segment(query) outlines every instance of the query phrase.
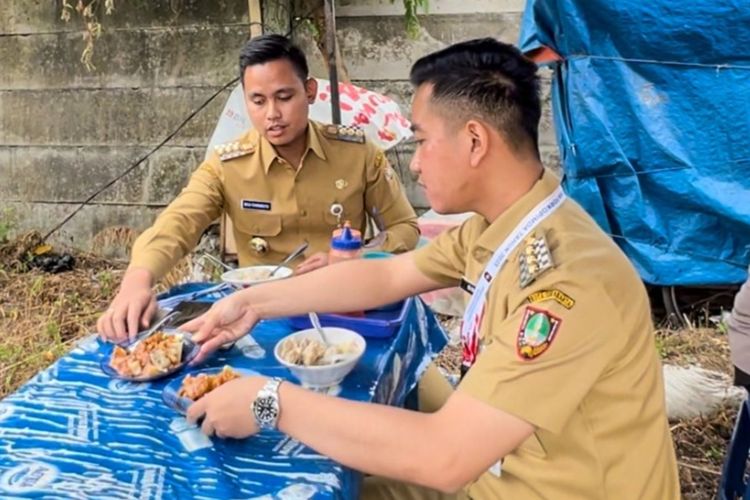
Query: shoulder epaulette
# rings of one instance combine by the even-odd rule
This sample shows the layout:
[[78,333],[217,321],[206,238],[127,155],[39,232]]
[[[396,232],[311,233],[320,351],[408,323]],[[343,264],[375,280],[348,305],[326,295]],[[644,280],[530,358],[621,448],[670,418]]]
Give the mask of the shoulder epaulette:
[[523,248],[519,256],[520,276],[519,280],[521,288],[524,288],[534,281],[540,275],[554,267],[554,262],[545,235],[539,232],[535,232],[525,238]]
[[362,144],[365,143],[365,135],[364,130],[355,126],[333,125],[328,125],[323,128],[323,132],[326,137],[331,139]]
[[255,146],[249,143],[238,141],[233,141],[235,142],[226,143],[215,146],[215,150],[221,161],[225,161],[250,154],[255,151]]

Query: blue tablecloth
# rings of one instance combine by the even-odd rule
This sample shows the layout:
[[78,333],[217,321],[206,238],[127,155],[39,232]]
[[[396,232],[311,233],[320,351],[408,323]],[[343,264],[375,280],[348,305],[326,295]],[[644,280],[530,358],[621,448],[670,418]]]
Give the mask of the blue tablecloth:
[[[99,369],[107,348],[94,336],[84,340],[69,354],[0,402],[0,498],[100,498],[115,499],[260,498],[265,499],[310,498],[357,498],[360,474],[340,465],[280,433],[266,432],[245,440],[208,439],[162,402],[162,390],[171,379],[139,384],[110,379]],[[340,387],[329,392],[351,399],[401,405],[434,354],[444,346],[447,338],[434,317],[419,299],[409,299],[406,319],[395,336],[388,339],[368,339],[366,354]],[[291,374],[277,364],[272,354],[275,343],[293,329],[287,320],[261,321],[242,345],[220,352],[196,370],[227,365],[291,379]]]

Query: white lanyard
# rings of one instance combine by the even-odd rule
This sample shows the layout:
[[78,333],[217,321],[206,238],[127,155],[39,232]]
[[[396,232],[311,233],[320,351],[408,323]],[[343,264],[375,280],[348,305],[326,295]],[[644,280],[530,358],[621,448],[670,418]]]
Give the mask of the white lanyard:
[[468,369],[474,362],[478,353],[478,333],[485,306],[486,296],[492,282],[512,251],[531,233],[536,226],[562,205],[566,197],[560,185],[549,196],[536,205],[506,238],[493,254],[481,275],[477,278],[474,290],[463,317],[461,328],[461,336],[463,347],[463,369]]

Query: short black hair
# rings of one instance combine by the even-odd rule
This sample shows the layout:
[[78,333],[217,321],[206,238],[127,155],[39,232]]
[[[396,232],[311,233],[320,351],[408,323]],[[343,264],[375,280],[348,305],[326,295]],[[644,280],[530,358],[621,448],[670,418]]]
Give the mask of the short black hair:
[[281,59],[287,59],[292,65],[297,74],[303,82],[307,81],[309,72],[306,58],[304,52],[288,38],[284,36],[276,34],[267,34],[252,38],[245,44],[241,51],[239,59],[240,79],[244,84],[244,74],[247,67],[265,63]]
[[518,150],[519,146],[533,147],[538,158],[538,126],[541,114],[537,65],[525,56],[515,47],[491,38],[483,38],[458,43],[423,57],[416,62],[411,69],[410,80],[415,88],[425,84],[432,84],[432,102],[445,106],[445,114],[451,120],[463,123],[471,119],[480,119],[498,130],[509,142],[511,147]]

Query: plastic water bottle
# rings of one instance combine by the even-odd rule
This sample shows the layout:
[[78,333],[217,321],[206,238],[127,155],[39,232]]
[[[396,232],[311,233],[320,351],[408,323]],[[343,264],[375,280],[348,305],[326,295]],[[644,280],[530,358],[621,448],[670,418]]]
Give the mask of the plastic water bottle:
[[[346,221],[342,228],[335,230],[331,240],[329,252],[329,265],[344,261],[356,259],[362,257],[362,241],[361,232],[351,228],[350,222]],[[345,316],[361,317],[365,316],[364,311],[352,311],[354,312],[344,313]]]

